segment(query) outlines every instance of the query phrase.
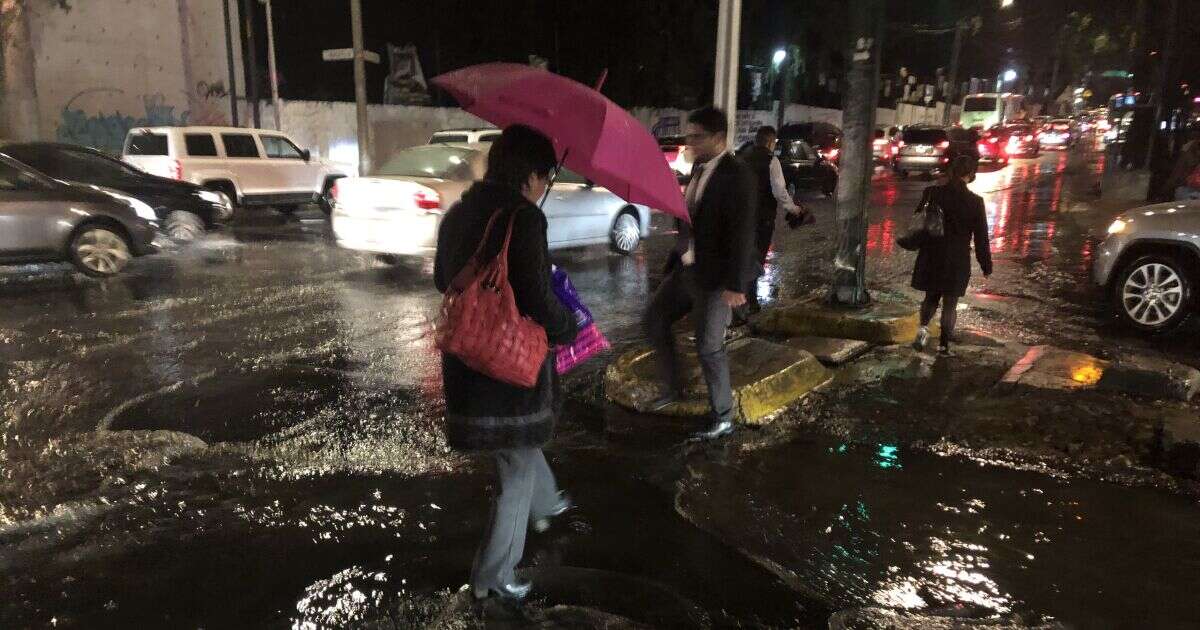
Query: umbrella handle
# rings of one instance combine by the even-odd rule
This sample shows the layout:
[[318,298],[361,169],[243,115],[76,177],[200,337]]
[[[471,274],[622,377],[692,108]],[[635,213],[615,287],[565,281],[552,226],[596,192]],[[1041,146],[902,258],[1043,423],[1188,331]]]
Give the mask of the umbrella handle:
[[607,78],[608,74],[608,68],[605,68],[600,75],[594,87],[595,91],[600,92]]
[[548,198],[552,188],[557,179],[559,173],[564,165],[566,157],[569,152],[569,148],[565,149],[562,157],[559,161],[553,174],[548,184],[545,192],[541,200],[538,205],[539,209],[543,208],[545,202]]

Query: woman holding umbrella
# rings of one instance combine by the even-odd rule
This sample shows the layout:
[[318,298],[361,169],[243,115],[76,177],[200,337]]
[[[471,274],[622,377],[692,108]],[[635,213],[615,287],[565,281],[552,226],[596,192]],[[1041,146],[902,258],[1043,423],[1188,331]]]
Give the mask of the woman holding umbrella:
[[[510,385],[473,370],[452,354],[443,353],[443,374],[449,442],[454,449],[491,452],[495,458],[500,484],[490,523],[472,569],[471,588],[477,600],[495,596],[511,601],[522,601],[531,590],[531,583],[517,580],[515,569],[522,557],[528,524],[540,531],[549,526],[549,519],[568,510],[572,503],[559,490],[541,449],[551,437],[562,399],[552,353],[548,354],[533,389]],[[523,124],[509,126],[490,149],[486,177],[473,185],[445,215],[439,231],[434,273],[436,286],[443,294],[468,262],[483,239],[491,216],[503,210],[496,224],[513,226],[508,253],[508,278],[519,312],[544,328],[550,344],[570,344],[578,331],[574,314],[562,306],[552,289],[546,237],[547,221],[538,204],[558,163],[550,139]],[[488,234],[482,260],[493,259],[502,249],[506,231],[497,229]]]

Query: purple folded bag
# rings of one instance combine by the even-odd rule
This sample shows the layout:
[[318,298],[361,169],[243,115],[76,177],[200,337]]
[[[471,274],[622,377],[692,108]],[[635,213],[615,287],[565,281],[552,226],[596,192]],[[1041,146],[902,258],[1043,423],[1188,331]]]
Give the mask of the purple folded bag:
[[595,324],[592,314],[580,301],[578,293],[564,270],[554,265],[552,269],[552,283],[555,294],[563,305],[574,313],[578,329],[576,340],[570,345],[556,347],[556,369],[559,374],[563,374],[610,347],[610,344]]

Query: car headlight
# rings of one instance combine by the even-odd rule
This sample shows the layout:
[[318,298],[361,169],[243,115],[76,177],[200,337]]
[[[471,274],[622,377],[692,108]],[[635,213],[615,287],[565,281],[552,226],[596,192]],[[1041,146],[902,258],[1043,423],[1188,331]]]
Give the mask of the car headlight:
[[1127,229],[1128,224],[1124,220],[1118,219],[1112,222],[1107,229],[1107,233],[1110,235],[1114,235],[1122,233]]

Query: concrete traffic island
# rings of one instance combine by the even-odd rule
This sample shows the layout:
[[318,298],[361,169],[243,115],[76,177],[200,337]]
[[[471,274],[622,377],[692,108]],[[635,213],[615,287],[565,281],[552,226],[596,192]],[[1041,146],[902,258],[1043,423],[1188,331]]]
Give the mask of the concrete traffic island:
[[919,327],[919,314],[917,305],[898,302],[878,302],[861,309],[834,308],[818,300],[809,300],[787,303],[765,310],[753,319],[752,326],[756,333],[775,336],[794,337],[806,336],[856,340],[885,345],[913,342]]
[[[812,353],[756,338],[744,338],[728,343],[732,379],[739,420],[749,424],[766,424],[780,411],[831,380],[833,375]],[[608,367],[605,376],[605,391],[608,398],[620,406],[642,413],[650,413],[650,403],[659,396],[660,388],[656,374],[653,349],[641,346],[627,352]],[[706,387],[693,346],[681,342],[679,346],[685,377],[685,399],[657,413],[664,415],[701,417],[709,414]]]

